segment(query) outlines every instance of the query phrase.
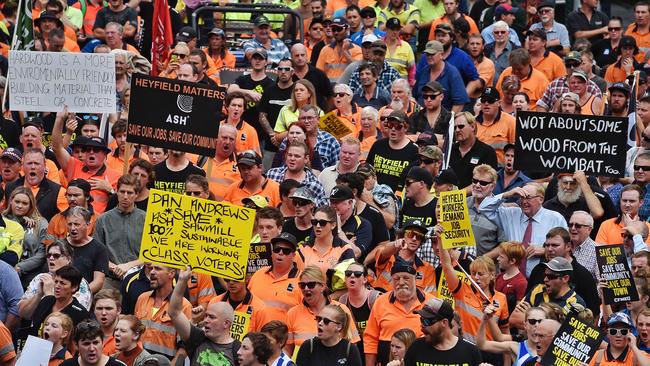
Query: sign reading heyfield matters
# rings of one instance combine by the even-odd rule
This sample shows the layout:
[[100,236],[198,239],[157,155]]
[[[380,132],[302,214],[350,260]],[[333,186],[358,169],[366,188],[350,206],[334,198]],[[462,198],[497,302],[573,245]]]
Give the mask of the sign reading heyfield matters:
[[624,173],[627,145],[628,119],[621,117],[578,115],[519,111],[517,117],[515,152],[515,169],[550,172],[573,172],[580,170],[588,174],[622,177]]
[[214,89],[206,85],[172,79],[155,77],[142,74],[134,74],[131,83],[131,102],[129,110],[129,121],[126,141],[208,156],[214,156],[216,151],[216,144],[222,105],[225,97],[225,89],[221,87]]
[[56,52],[15,51],[11,50],[9,54],[8,85],[10,108],[16,111],[38,111],[57,112],[62,111],[66,105],[69,112],[92,113],[116,113],[116,105],[115,54],[100,54]]
[[188,264],[194,271],[237,281],[244,281],[248,264],[249,248],[255,214],[254,210],[221,202],[213,201],[152,189],[150,193],[142,239],[139,259],[145,262],[150,262],[183,269]]

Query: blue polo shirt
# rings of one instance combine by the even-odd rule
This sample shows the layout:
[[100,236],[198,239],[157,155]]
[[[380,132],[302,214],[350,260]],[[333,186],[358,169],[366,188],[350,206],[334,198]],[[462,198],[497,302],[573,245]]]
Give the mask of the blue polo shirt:
[[[363,29],[359,31],[354,33],[350,36],[350,40],[354,43],[360,46],[362,46],[362,40],[365,34],[365,29]],[[373,30],[373,34],[379,39],[383,39],[386,33],[385,32],[380,30],[376,27],[374,27]]]
[[363,88],[358,89],[356,93],[354,93],[353,98],[353,103],[355,103],[361,108],[368,106],[371,106],[378,110],[382,107],[390,104],[391,100],[390,94],[384,89],[376,85],[375,91],[373,95],[369,100],[365,98],[365,93]]
[[[477,70],[470,56],[465,52],[456,47],[452,46],[452,49],[449,55],[445,60],[446,63],[454,66],[460,73],[462,77],[465,84],[478,79],[479,75]],[[426,54],[423,54],[417,66],[418,69],[427,65]]]
[[[436,81],[442,85],[446,91],[441,105],[449,111],[455,105],[468,104],[470,100],[465,89],[465,85],[457,68],[446,62],[442,72],[439,76]],[[430,68],[428,64],[425,64],[425,66],[416,72],[416,83],[414,91],[414,95],[417,99],[419,104],[423,106],[422,89],[430,80]]]

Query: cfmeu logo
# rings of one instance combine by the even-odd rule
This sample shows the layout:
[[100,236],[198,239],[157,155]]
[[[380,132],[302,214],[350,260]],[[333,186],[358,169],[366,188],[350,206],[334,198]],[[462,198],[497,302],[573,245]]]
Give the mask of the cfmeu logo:
[[177,96],[177,105],[179,109],[183,112],[187,113],[191,113],[192,111],[193,101],[193,97],[188,95],[181,95],[183,94]]

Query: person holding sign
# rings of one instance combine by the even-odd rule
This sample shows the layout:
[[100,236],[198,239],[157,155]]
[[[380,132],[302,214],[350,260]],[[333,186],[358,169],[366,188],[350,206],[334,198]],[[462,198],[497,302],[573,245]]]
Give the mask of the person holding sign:
[[640,350],[637,345],[636,338],[631,332],[632,322],[629,316],[622,312],[611,314],[607,322],[607,333],[609,337],[609,342],[606,350],[598,350],[589,363],[590,366],[630,365],[646,366],[650,365],[650,355]]

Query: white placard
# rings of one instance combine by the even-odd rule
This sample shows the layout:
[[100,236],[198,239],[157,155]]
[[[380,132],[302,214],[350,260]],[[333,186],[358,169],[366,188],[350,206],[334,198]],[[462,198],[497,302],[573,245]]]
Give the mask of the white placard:
[[69,112],[94,113],[116,113],[115,54],[107,53],[94,54],[86,53],[19,51],[9,51],[8,89],[11,111],[57,112],[62,110],[67,104]]
[[16,364],[16,366],[44,366],[48,365],[53,346],[52,342],[41,338],[30,335],[27,339],[26,343]]

